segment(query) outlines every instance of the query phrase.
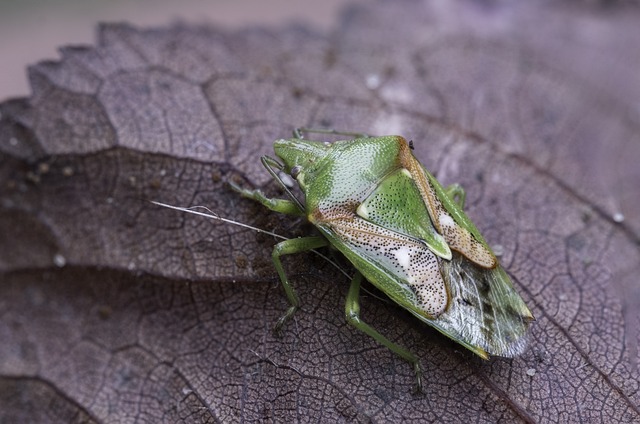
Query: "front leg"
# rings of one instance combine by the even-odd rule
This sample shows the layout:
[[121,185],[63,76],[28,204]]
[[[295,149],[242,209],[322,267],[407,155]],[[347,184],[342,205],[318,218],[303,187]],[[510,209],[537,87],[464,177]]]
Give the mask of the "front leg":
[[269,209],[273,211],[285,214],[302,216],[304,213],[294,201],[283,199],[274,199],[266,197],[260,190],[254,190],[244,189],[230,181],[228,183],[230,187],[244,197],[258,202]]

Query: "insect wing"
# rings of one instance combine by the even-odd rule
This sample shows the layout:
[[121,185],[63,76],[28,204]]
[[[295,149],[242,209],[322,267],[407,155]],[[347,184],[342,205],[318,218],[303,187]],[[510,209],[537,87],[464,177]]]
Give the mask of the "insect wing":
[[400,305],[425,322],[482,357],[487,358],[489,354],[499,356],[512,357],[522,352],[525,346],[525,333],[533,316],[513,287],[503,268],[486,269],[479,267],[455,251],[451,261],[439,258],[418,240],[370,223],[358,217],[324,223],[319,227],[334,246],[340,250],[368,280]]
[[486,354],[507,357],[513,357],[522,353],[526,345],[526,332],[534,318],[527,306],[514,288],[509,277],[501,266],[490,269],[484,269],[475,265],[462,255],[455,252],[451,261],[441,261],[442,273],[450,293],[451,301],[448,310],[435,320],[428,321],[416,314],[420,318],[436,328],[454,340],[464,345],[471,350],[486,358]]
[[446,311],[449,297],[443,277],[440,270],[439,259],[422,241],[385,228],[356,216],[340,218],[318,225],[334,246],[342,252],[366,278],[399,304],[408,309],[425,317],[436,317]]
[[[369,281],[402,306],[449,337],[485,358],[490,354],[511,357],[521,352],[525,345],[524,337],[532,315],[513,287],[509,278],[500,266],[478,231],[461,209],[448,196],[437,180],[412,156],[399,161],[403,166],[387,174],[358,206],[355,213],[346,211],[333,219],[315,223],[335,247],[339,249]],[[446,253],[434,240],[433,234],[437,232],[436,223],[440,224],[445,240],[450,243],[454,252]]]

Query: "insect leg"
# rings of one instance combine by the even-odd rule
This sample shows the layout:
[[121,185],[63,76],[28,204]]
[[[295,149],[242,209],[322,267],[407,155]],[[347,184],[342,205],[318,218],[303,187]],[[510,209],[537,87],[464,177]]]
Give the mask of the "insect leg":
[[293,287],[287,277],[281,262],[280,257],[289,254],[299,253],[328,245],[329,243],[324,237],[316,236],[305,237],[286,240],[276,244],[272,253],[272,259],[279,276],[286,295],[291,305],[285,313],[277,322],[275,328],[276,333],[280,332],[282,327],[291,317],[299,307],[299,299]]
[[291,200],[281,199],[274,199],[266,197],[260,190],[254,190],[244,189],[232,182],[228,181],[229,186],[244,197],[251,199],[260,203],[264,206],[271,210],[281,213],[293,215],[303,215],[303,211],[301,211],[299,205]]
[[302,133],[318,133],[322,134],[343,135],[351,136],[355,138],[369,138],[370,136],[364,133],[355,132],[339,131],[332,129],[318,129],[301,127],[297,128],[293,131],[294,138],[303,139]]
[[456,203],[463,209],[464,207],[466,197],[466,193],[464,189],[461,185],[457,184],[452,184],[445,188],[446,194]]
[[421,376],[421,370],[418,358],[408,350],[392,342],[366,323],[360,320],[360,315],[359,292],[362,279],[362,274],[357,272],[351,283],[346,301],[345,309],[346,319],[348,323],[371,337],[379,343],[385,346],[393,352],[413,365],[416,378],[416,386],[419,393],[422,389]]

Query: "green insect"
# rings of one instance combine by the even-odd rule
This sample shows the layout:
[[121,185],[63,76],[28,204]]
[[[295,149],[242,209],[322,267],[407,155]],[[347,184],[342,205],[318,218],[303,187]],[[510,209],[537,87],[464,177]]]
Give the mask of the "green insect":
[[[245,190],[231,184],[236,191],[276,212],[306,217],[323,235],[284,240],[275,246],[272,257],[290,305],[275,327],[279,331],[300,306],[299,299],[282,266],[281,256],[332,245],[352,263],[356,270],[346,300],[346,318],[348,323],[367,334],[413,365],[419,391],[422,385],[419,361],[413,353],[391,341],[360,319],[359,292],[363,276],[400,306],[486,360],[490,355],[513,357],[524,351],[526,330],[534,318],[480,233],[463,211],[465,193],[459,185],[444,188],[412,154],[413,145],[400,136],[370,137],[352,133],[316,130],[320,132],[360,136],[354,139],[330,143],[305,140],[296,129],[295,138],[276,140],[273,148],[283,164],[267,156],[262,157],[263,164],[289,195],[290,199],[270,199],[258,190]],[[296,180],[306,198],[303,203],[292,194],[278,172],[285,172]]]

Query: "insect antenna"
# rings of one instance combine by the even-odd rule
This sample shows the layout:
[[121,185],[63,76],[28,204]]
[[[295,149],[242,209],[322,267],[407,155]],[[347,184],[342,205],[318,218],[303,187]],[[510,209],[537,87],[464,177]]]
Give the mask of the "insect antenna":
[[[208,208],[204,206],[180,207],[167,204],[155,201],[151,201],[152,204],[163,207],[205,217],[252,230],[256,232],[266,234],[282,240],[289,240],[289,238],[273,232],[249,225],[241,222],[226,218],[220,216]],[[314,249],[311,251],[329,263],[350,280],[354,277],[350,275],[334,261],[318,251]],[[196,209],[202,209],[207,212],[202,212]]]

